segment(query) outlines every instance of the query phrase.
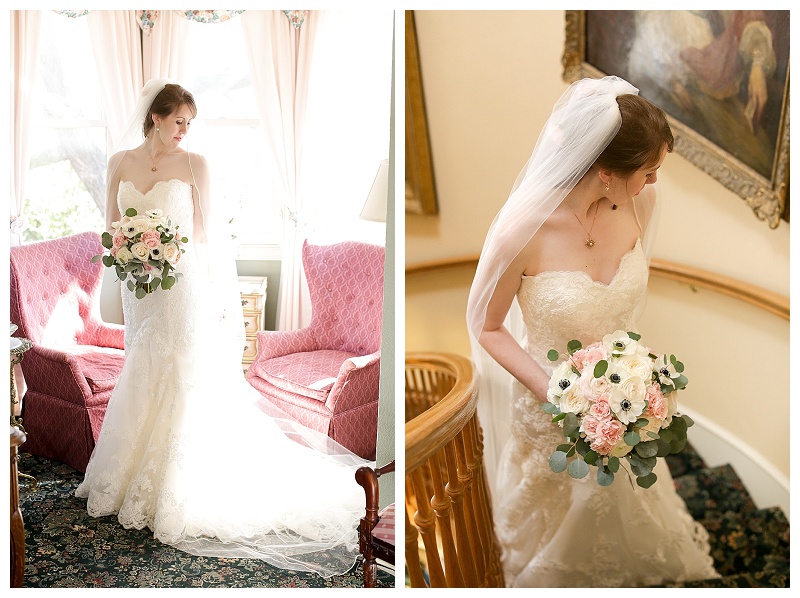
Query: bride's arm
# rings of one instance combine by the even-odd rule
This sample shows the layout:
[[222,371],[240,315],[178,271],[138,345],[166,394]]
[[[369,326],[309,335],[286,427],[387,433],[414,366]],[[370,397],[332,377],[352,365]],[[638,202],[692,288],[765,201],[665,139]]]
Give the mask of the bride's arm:
[[509,267],[500,279],[489,301],[484,325],[478,340],[481,345],[494,359],[542,401],[546,399],[550,378],[520,345],[504,325],[504,321],[519,287],[525,267],[525,260],[522,254]]
[[120,184],[120,165],[125,152],[119,152],[110,158],[107,171],[106,224],[106,229],[112,236],[115,232],[111,224],[120,220],[121,216],[117,201],[119,182]]

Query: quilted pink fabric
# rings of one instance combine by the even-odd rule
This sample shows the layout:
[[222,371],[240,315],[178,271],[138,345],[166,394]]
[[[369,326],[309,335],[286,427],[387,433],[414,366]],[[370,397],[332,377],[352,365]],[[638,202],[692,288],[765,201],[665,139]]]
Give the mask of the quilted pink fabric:
[[374,460],[377,429],[377,406],[380,370],[380,352],[385,250],[379,246],[351,241],[328,246],[319,246],[303,243],[303,262],[312,304],[312,319],[308,327],[295,331],[263,331],[258,334],[259,351],[247,374],[248,381],[267,399],[308,427],[321,431],[360,456]]
[[14,247],[10,251],[11,320],[20,327],[15,334],[33,341],[33,347],[23,356],[22,367],[28,388],[23,401],[23,418],[28,438],[22,449],[34,454],[62,461],[83,472],[100,430],[108,400],[124,363],[124,327],[100,321],[97,301],[104,265],[91,262],[91,258],[103,251],[99,234],[88,232],[55,240]]
[[379,513],[379,520],[372,531],[372,536],[375,538],[395,547],[395,504],[391,504]]

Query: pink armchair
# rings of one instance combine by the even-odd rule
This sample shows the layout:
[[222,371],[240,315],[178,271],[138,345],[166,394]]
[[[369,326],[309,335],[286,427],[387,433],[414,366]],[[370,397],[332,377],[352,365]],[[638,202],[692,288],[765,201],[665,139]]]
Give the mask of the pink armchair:
[[104,251],[98,234],[87,232],[54,240],[10,248],[10,319],[19,327],[16,335],[31,340],[34,346],[25,354],[21,365],[28,389],[23,400],[23,420],[28,440],[21,448],[33,454],[61,461],[80,471],[84,472],[100,431],[107,404],[124,362],[124,327],[105,323],[100,319],[98,298],[104,265],[91,262],[91,257]]
[[384,267],[384,247],[349,241],[329,246],[316,246],[304,243],[302,257],[312,305],[312,318],[308,327],[294,331],[263,331],[258,334],[258,353],[247,374],[247,379],[265,398],[308,427],[326,434],[361,457],[374,460],[377,430]]

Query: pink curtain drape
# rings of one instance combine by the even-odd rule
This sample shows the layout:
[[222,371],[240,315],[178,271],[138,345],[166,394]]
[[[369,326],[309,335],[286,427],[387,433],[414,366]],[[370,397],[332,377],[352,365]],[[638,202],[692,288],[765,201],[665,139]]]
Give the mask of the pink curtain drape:
[[258,105],[268,146],[273,158],[273,170],[270,174],[273,191],[281,201],[288,216],[285,220],[285,240],[282,255],[281,274],[276,325],[279,330],[297,329],[310,323],[310,299],[302,271],[301,256],[304,222],[304,199],[300,175],[302,163],[302,141],[304,133],[308,76],[317,30],[316,19],[312,10],[300,29],[293,26],[282,11],[247,11],[242,14],[241,19],[249,55],[251,75],[258,100]]
[[108,129],[110,149],[116,147],[123,134],[129,115],[133,110],[144,82],[142,72],[141,30],[136,20],[135,11],[94,10],[87,15],[90,37],[96,64]]
[[161,77],[169,77],[179,82],[183,81],[185,61],[185,52],[186,42],[190,33],[190,21],[184,16],[178,14],[174,11],[163,10],[159,12],[157,23],[149,32],[144,32],[142,40],[144,81]]
[[[31,111],[31,97],[38,67],[39,46],[42,18],[42,11],[12,11],[10,21],[10,55],[12,70],[11,88],[12,88],[10,123],[11,138],[12,174],[10,182],[10,215],[12,221],[23,213],[25,185],[29,162],[29,146]],[[21,243],[21,235],[12,228],[10,241],[13,246]]]

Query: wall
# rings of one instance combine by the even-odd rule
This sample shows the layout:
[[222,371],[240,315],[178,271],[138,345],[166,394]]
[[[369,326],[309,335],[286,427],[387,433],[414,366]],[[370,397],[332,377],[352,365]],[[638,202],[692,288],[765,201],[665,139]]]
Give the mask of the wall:
[[[456,12],[416,11],[418,42],[439,205],[438,216],[406,216],[406,263],[410,265],[446,258],[479,254],[488,227],[525,162],[554,103],[568,85],[561,80],[564,33],[563,11],[484,11]],[[789,322],[708,291],[693,292],[688,286],[652,278],[649,301],[639,327],[651,344],[675,353],[686,363],[690,382],[681,404],[717,425],[730,441],[785,477],[787,492],[789,471]],[[757,219],[743,201],[679,156],[670,154],[659,173],[659,192],[664,207],[654,256],[723,274],[788,296],[789,292],[789,226],[784,222],[774,231]],[[465,267],[442,274],[421,274],[406,280],[406,350],[449,350],[470,354],[463,314],[473,271]],[[763,409],[777,410],[779,417],[762,417]]]

